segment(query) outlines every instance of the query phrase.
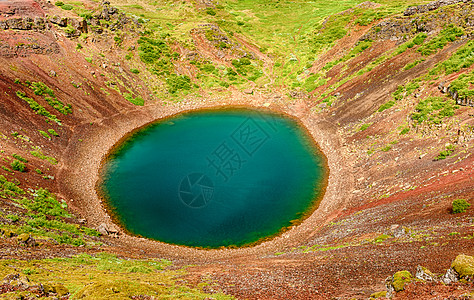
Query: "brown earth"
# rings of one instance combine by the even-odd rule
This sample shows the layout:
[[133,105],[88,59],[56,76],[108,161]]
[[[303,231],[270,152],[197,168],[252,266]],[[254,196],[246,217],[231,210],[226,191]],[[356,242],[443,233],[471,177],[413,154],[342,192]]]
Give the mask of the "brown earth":
[[[149,95],[146,81],[131,73],[127,62],[122,60],[125,51],[111,44],[107,37],[87,39],[87,53],[75,50],[77,42],[66,38],[60,29],[53,28],[48,32],[0,31],[0,38],[4,51],[0,57],[0,127],[1,149],[7,154],[19,153],[30,161],[28,173],[14,174],[24,188],[47,187],[65,200],[78,218],[84,218],[92,228],[104,222],[122,232],[118,238],[103,237],[106,246],[88,251],[111,251],[127,257],[161,257],[171,259],[176,266],[192,265],[183,279],[194,285],[210,277],[214,283],[209,289],[220,290],[243,299],[328,299],[332,297],[366,299],[374,292],[385,289],[384,279],[402,269],[414,273],[417,265],[422,265],[435,273],[444,273],[458,253],[473,255],[474,209],[456,216],[450,213],[451,201],[459,197],[474,203],[474,133],[463,130],[465,124],[474,125],[473,108],[461,107],[449,126],[428,129],[419,126],[402,136],[398,134],[417,102],[415,97],[405,98],[401,109],[374,113],[380,105],[386,102],[396,86],[416,77],[460,47],[462,43],[452,44],[411,70],[402,71],[406,63],[417,59],[416,53],[409,51],[388,61],[366,74],[344,84],[335,91],[341,95],[332,106],[321,111],[312,99],[293,100],[285,96],[284,90],[267,93],[255,86],[253,94],[246,94],[230,86],[227,96],[190,97],[176,103],[165,104],[151,96],[145,96],[146,107],[133,106],[109,85],[112,79],[121,91],[132,89],[142,95]],[[297,117],[310,132],[327,157],[330,174],[326,193],[318,209],[300,225],[292,228],[276,238],[253,247],[236,249],[201,250],[170,245],[127,235],[109,217],[95,190],[101,161],[108,152],[125,135],[144,124],[182,111],[227,105],[245,105],[253,107],[265,107]],[[59,99],[74,106],[73,115],[58,115],[64,125],[48,124],[14,93],[21,90],[47,108],[47,103],[22,84],[15,83],[15,79],[43,82],[54,89]],[[473,290],[472,285],[412,284],[395,299],[426,299],[456,297]],[[36,258],[74,255],[85,250],[67,246],[51,246],[22,251],[10,239],[0,238],[2,258]],[[377,45],[378,52],[355,59],[344,72],[351,75],[385,49],[395,47],[394,42],[386,41]],[[0,0],[0,12],[27,5],[29,13],[45,14],[35,1],[5,3]],[[58,158],[60,164],[53,166],[28,154],[32,146],[39,146],[45,154]],[[433,160],[448,142],[456,145],[456,153],[444,160]],[[236,38],[267,64],[270,60],[242,36]],[[195,39],[204,57],[214,57],[214,52],[206,41]],[[48,141],[37,130],[55,129],[61,136]],[[55,179],[46,181],[33,172],[34,167],[48,171]],[[90,65],[83,57],[101,52],[106,56]],[[15,47],[20,43],[41,45],[41,52]],[[437,85],[441,78],[429,88],[417,92],[438,95]],[[15,131],[29,137],[30,141],[12,138],[11,133]],[[366,131],[357,130],[362,123],[374,123]],[[394,238],[396,229],[404,227],[407,231]],[[379,150],[396,140],[389,152]],[[328,54],[327,62],[343,48],[334,48],[334,54]],[[2,200],[2,208],[16,209],[12,205]],[[391,236],[380,242],[375,240],[383,234]],[[322,64],[313,66],[315,70],[322,68]],[[367,154],[368,149],[375,149],[372,155]],[[82,83],[79,89],[72,82]]]

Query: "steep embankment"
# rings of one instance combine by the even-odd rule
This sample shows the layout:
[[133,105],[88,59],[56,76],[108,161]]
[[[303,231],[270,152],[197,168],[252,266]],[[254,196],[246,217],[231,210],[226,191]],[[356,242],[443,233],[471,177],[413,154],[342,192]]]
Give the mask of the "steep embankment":
[[[10,259],[0,275],[11,274],[3,283],[1,292],[21,291],[41,295],[104,297],[114,291],[124,296],[168,294],[201,298],[216,291],[251,299],[327,299],[334,296],[364,298],[385,289],[385,278],[403,269],[414,273],[418,263],[441,275],[459,253],[473,255],[472,239],[473,208],[459,214],[452,214],[452,200],[463,199],[472,204],[474,192],[474,111],[472,107],[473,63],[473,2],[464,1],[440,1],[404,10],[411,2],[359,2],[331,6],[317,1],[309,3],[282,3],[189,1],[141,1],[131,4],[126,1],[98,4],[92,1],[51,3],[40,1],[0,2],[0,157],[0,206],[1,258]],[[207,250],[176,247],[127,235],[109,218],[95,191],[100,163],[109,149],[130,131],[156,119],[185,110],[221,105],[246,105],[277,110],[296,116],[303,122],[327,156],[330,174],[327,190],[319,209],[300,225],[274,239],[251,248]],[[458,296],[472,290],[472,283],[442,285],[438,282],[413,284],[395,295],[401,299],[424,299],[432,292]],[[49,278],[44,271],[72,265],[77,268],[63,278]],[[19,260],[77,256],[67,260],[26,262]],[[136,273],[140,282],[137,286],[119,285]],[[105,251],[136,260],[123,260],[96,253]],[[54,288],[41,290],[34,284],[52,282]],[[90,277],[82,278],[81,264],[88,266]],[[15,275],[20,271],[29,276],[34,285]],[[163,277],[150,279],[164,268]],[[172,266],[158,258],[172,259]],[[199,286],[199,291],[183,285]],[[106,294],[93,294],[94,289]]]

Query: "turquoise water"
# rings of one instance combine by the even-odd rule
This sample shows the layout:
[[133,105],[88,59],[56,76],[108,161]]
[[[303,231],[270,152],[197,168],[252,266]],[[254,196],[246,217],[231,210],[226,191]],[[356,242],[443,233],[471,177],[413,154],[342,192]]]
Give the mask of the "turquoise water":
[[113,151],[103,166],[100,189],[112,213],[125,229],[134,234],[168,243],[196,247],[215,248],[223,246],[244,246],[275,235],[312,210],[321,195],[327,174],[324,157],[315,146],[309,136],[294,120],[278,114],[247,109],[228,109],[188,112],[152,124],[132,135]]

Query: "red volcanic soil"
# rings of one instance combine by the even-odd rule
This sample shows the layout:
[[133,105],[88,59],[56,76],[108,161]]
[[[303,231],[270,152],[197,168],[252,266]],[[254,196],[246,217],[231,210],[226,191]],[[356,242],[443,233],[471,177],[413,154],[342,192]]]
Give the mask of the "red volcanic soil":
[[41,6],[37,1],[31,0],[0,0],[0,20],[9,19],[7,18],[19,16],[24,17],[26,16],[31,17],[39,16],[37,17],[44,17],[45,14]]

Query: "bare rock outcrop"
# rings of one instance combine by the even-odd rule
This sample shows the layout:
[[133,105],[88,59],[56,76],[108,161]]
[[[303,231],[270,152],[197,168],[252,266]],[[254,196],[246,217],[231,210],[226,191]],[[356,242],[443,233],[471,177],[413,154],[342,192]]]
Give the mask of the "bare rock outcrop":
[[427,4],[411,7],[407,8],[404,13],[405,16],[410,16],[415,14],[424,13],[430,11],[435,10],[443,6],[445,6],[455,4],[460,2],[464,2],[465,3],[471,1],[469,0],[436,0],[438,1],[434,1]]

